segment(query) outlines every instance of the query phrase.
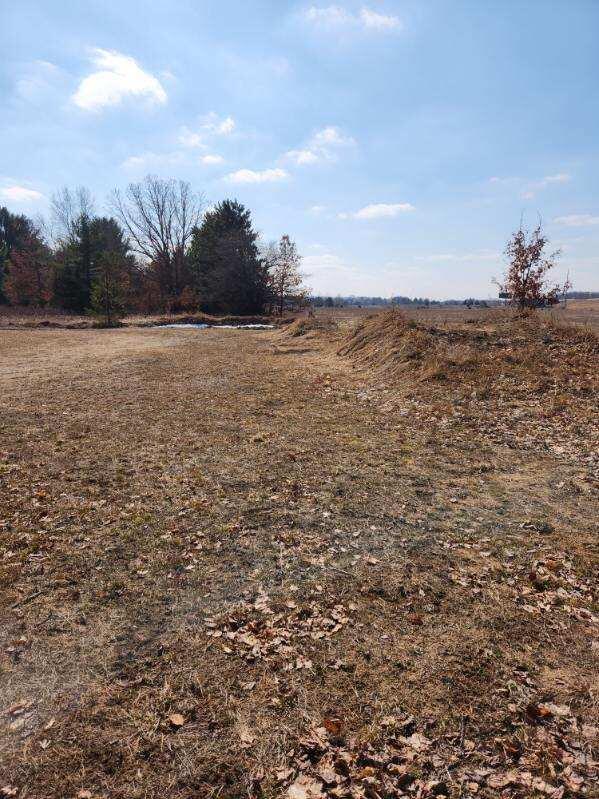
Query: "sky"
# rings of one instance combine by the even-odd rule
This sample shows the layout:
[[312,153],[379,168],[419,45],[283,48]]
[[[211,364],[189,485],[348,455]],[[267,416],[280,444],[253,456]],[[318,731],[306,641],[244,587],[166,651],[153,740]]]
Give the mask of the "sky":
[[594,0],[374,0],[329,2],[265,0],[0,0],[0,202],[14,212],[47,215],[52,192],[63,186],[88,186],[103,213],[110,190],[142,179],[147,173],[189,181],[209,205],[233,197],[250,207],[255,225],[266,242],[288,233],[298,244],[308,282],[315,293],[452,298],[497,296],[492,280],[504,274],[504,244],[522,220],[531,228],[541,219],[554,249],[562,249],[556,280],[569,274],[575,290],[599,290],[599,3]]

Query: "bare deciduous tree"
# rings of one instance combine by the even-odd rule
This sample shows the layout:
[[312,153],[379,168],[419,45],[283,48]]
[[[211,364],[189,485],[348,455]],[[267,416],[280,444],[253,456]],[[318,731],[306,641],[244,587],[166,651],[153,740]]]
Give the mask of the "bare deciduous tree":
[[170,296],[178,296],[184,286],[185,254],[193,231],[200,223],[204,205],[202,196],[194,193],[189,183],[183,181],[167,180],[148,175],[142,182],[130,184],[123,194],[117,189],[113,192],[111,205],[114,212],[129,234],[131,247],[147,262],[152,263],[155,267],[162,292]]
[[269,245],[265,256],[270,272],[270,283],[278,314],[282,316],[286,301],[300,301],[307,295],[307,290],[303,285],[303,278],[300,272],[301,257],[294,242],[285,233],[278,243]]
[[82,218],[91,219],[95,214],[94,200],[89,190],[85,187],[79,186],[73,191],[65,186],[52,195],[50,207],[53,221],[58,228],[58,237],[64,241],[75,238]]

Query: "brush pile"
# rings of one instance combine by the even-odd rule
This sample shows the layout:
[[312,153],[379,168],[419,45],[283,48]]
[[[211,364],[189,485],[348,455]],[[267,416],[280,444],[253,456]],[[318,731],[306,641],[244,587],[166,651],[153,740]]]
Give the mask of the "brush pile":
[[351,357],[357,366],[374,368],[392,378],[410,373],[423,381],[445,381],[475,383],[504,380],[517,377],[525,389],[543,392],[553,390],[588,392],[597,382],[597,368],[599,360],[599,341],[593,333],[579,328],[560,326],[550,319],[532,315],[520,317],[502,314],[481,321],[469,320],[449,326],[432,326],[408,319],[396,308],[370,317],[352,331],[339,351],[339,355]]
[[337,353],[352,360],[356,367],[373,374],[373,393],[380,391],[382,405],[389,406],[389,391],[398,391],[413,401],[412,419],[431,419],[431,413],[444,424],[448,435],[474,429],[487,434],[494,443],[520,449],[542,449],[578,463],[596,477],[599,472],[599,340],[594,333],[584,328],[560,325],[551,318],[536,314],[517,316],[503,312],[477,320],[466,320],[445,325],[429,325],[407,319],[397,309],[366,318],[349,335]]
[[335,321],[329,317],[323,316],[304,316],[297,319],[283,329],[283,336],[292,338],[308,336],[312,337],[321,333],[334,331],[336,327]]

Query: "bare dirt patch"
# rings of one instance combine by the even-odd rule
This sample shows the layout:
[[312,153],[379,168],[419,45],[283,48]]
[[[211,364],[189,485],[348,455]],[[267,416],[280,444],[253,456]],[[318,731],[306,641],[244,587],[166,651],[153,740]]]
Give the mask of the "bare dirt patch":
[[297,337],[277,332],[139,329],[110,331],[10,331],[0,338],[1,453],[0,490],[1,671],[0,770],[4,795],[23,797],[343,797],[592,796],[597,777],[592,755],[597,733],[597,455],[592,449],[592,402],[576,414],[570,399],[557,408],[552,394],[491,388],[486,399],[463,389],[463,379],[425,380],[410,370],[393,379],[335,354],[345,333],[333,330]]

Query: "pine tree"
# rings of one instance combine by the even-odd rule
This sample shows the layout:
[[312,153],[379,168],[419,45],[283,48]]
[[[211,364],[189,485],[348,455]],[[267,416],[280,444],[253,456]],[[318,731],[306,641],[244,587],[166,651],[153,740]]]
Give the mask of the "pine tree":
[[122,258],[126,258],[128,253],[128,243],[120,226],[113,218],[97,217],[90,218],[87,214],[81,214],[73,224],[68,239],[64,241],[56,254],[57,264],[54,289],[55,301],[59,306],[78,313],[82,313],[89,309],[92,301],[92,289],[103,255],[108,252],[117,254]]
[[127,261],[120,252],[112,250],[104,252],[100,258],[95,270],[91,294],[91,312],[98,317],[103,327],[112,327],[117,326],[121,317],[125,314],[127,287],[128,283],[127,276]]
[[267,269],[258,252],[257,241],[258,235],[252,226],[250,211],[237,201],[225,200],[205,215],[202,225],[194,230],[188,257],[188,266],[193,288],[201,298],[204,310],[242,315],[262,313],[268,296]]

